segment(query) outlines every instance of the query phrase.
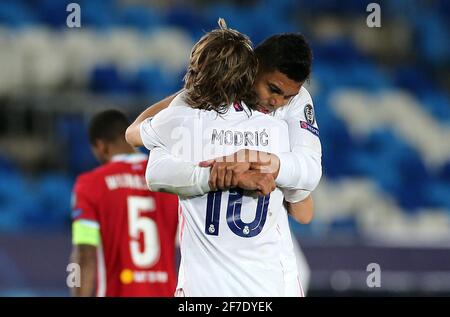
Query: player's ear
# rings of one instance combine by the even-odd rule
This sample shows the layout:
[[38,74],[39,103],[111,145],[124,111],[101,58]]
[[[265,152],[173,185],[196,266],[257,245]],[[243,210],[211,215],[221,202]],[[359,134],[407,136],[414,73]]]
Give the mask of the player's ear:
[[109,150],[108,146],[107,146],[106,142],[103,141],[99,139],[97,139],[91,144],[92,150],[94,154],[98,160],[103,161],[104,157],[108,154]]
[[96,147],[99,152],[104,155],[108,155],[110,151],[108,143],[103,140],[99,139],[97,139],[95,143],[96,143]]

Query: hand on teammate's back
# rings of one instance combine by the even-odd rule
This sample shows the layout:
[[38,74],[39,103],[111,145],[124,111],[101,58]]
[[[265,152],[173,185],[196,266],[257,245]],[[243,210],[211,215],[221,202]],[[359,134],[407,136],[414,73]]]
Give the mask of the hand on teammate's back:
[[251,162],[250,169],[250,170],[254,170],[259,172],[262,173],[267,173],[272,175],[274,179],[276,179],[278,175],[280,167],[280,159],[274,154],[267,153],[263,152],[259,152],[259,160],[255,162]]
[[265,196],[271,193],[276,188],[275,181],[271,173],[263,173],[256,171],[250,170],[241,174],[236,178],[238,178],[237,183],[237,187],[246,190],[254,190],[257,194],[261,196]]
[[238,186],[238,176],[250,169],[250,163],[242,162],[235,162],[217,161],[213,160],[206,163],[203,162],[199,165],[203,167],[211,166],[211,170],[209,180],[209,186],[212,191],[221,190],[226,190]]
[[[209,182],[210,189],[213,191],[220,190],[228,190],[229,188],[240,187],[238,184],[242,174],[250,170],[255,172],[245,176],[247,184],[248,182],[248,178],[254,177],[255,182],[259,181],[259,177],[258,174],[270,174],[274,180],[277,177],[280,165],[279,158],[275,155],[264,152],[262,152],[244,149],[228,156],[219,157],[211,160],[200,162],[200,167],[211,167]],[[267,177],[260,177],[263,179]]]

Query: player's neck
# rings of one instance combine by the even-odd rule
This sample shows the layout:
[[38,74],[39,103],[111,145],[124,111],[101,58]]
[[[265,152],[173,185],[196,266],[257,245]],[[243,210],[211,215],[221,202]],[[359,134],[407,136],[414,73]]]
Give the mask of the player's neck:
[[123,144],[125,145],[118,145],[111,148],[110,149],[110,161],[114,156],[128,154],[132,154],[137,153],[135,149],[127,144]]

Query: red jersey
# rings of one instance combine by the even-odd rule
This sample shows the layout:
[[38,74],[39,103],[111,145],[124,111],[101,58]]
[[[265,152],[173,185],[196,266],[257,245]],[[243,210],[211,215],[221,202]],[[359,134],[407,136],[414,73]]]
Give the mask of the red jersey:
[[178,200],[175,195],[149,191],[145,179],[145,173],[147,162],[147,156],[141,153],[115,156],[111,162],[81,175],[77,179],[74,190],[74,221],[80,219],[99,225],[102,245],[98,247],[98,271],[97,296],[158,296],[170,297],[174,295],[176,283],[175,254],[175,242],[178,218]]

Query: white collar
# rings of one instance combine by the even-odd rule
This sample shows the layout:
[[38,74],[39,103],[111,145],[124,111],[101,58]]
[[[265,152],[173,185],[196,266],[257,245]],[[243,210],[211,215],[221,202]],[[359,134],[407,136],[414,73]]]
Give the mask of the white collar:
[[[248,115],[246,116],[251,116],[252,112],[246,104],[242,101],[241,102],[237,102],[232,104],[229,108],[229,112],[230,111],[233,113],[237,113],[242,112],[246,114]],[[240,109],[242,110],[239,110]]]

